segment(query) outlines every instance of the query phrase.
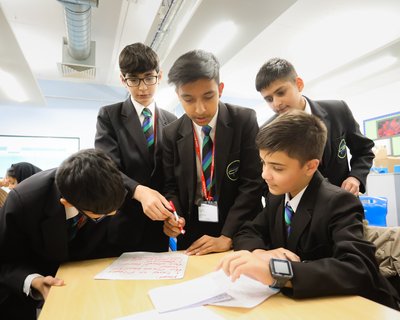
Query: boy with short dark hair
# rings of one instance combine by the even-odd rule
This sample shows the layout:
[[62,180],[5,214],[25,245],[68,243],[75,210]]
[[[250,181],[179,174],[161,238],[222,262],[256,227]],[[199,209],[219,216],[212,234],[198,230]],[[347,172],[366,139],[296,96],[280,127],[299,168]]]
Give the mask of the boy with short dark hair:
[[[229,250],[232,244],[232,237],[246,220],[251,220],[261,208],[261,201],[262,182],[260,178],[261,169],[258,160],[255,138],[258,131],[258,127],[254,110],[221,102],[220,99],[224,86],[219,77],[219,62],[212,53],[200,50],[194,50],[184,54],[175,61],[168,75],[170,83],[175,85],[177,95],[185,111],[182,117],[164,129],[164,167],[166,180],[165,193],[167,199],[172,200],[181,218],[178,223],[174,218],[164,221],[164,231],[171,237],[178,236],[178,249],[185,249],[188,254],[198,255]],[[182,236],[179,231],[183,226],[187,232]]]
[[[259,70],[255,80],[256,87],[272,110],[277,114],[270,119],[266,123],[270,122],[278,115],[293,109],[303,110],[320,118],[325,124],[328,129],[328,137],[323,156],[318,169],[332,183],[356,195],[365,192],[366,180],[374,158],[373,150],[374,142],[361,134],[358,124],[354,118],[350,109],[344,101],[334,100],[320,100],[316,101],[302,95],[304,84],[303,80],[298,76],[294,67],[289,61],[279,58],[274,58],[267,61]],[[351,158],[348,162],[347,149],[351,152]]]
[[363,240],[363,207],[359,200],[350,193],[329,183],[317,170],[323,152],[328,130],[320,119],[297,109],[283,114],[261,129],[257,137],[257,144],[263,166],[262,176],[269,187],[266,208],[252,221],[246,223],[234,237],[233,242],[234,250],[240,250],[223,258],[219,266],[234,280],[244,274],[271,286],[294,298],[305,298],[336,295],[359,295],[399,310],[399,297],[384,277],[379,273],[375,257],[375,248],[373,244]]
[[164,185],[164,179],[162,167],[162,156],[163,134],[164,127],[176,119],[175,115],[158,107],[154,100],[154,96],[162,77],[157,54],[149,47],[141,43],[134,43],[125,47],[121,52],[119,57],[120,77],[121,82],[130,94],[129,98],[123,102],[102,107],[99,112],[97,120],[95,143],[95,147],[104,151],[113,159],[122,173],[125,183],[129,188],[132,200],[125,203],[112,222],[115,228],[113,243],[121,247],[121,251],[150,251],[159,252],[168,250],[168,239],[163,232],[163,221],[171,215],[169,203],[160,192]]
[[124,201],[126,193],[121,175],[114,163],[107,155],[97,150],[90,149],[80,151],[70,156],[57,168],[38,173],[21,183],[10,192],[4,205],[0,210],[0,318],[5,319],[36,319],[36,308],[38,301],[45,299],[51,286],[59,286],[65,283],[61,280],[54,277],[58,267],[63,262],[115,256],[116,254],[107,243],[109,231],[106,223],[99,223],[115,213]]

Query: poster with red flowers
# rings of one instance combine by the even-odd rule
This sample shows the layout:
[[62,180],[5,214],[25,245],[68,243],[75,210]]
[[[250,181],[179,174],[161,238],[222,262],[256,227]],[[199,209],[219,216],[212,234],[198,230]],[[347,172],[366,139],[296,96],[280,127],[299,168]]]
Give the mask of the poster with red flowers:
[[398,115],[393,117],[392,117],[381,120],[377,122],[378,130],[378,137],[381,138],[390,137],[398,135],[400,135],[400,116]]

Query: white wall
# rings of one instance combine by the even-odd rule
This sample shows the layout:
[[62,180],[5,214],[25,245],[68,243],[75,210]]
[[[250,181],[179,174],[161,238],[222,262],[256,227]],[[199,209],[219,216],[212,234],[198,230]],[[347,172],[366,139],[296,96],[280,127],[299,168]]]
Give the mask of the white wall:
[[53,136],[56,137],[80,137],[80,149],[93,147],[95,131],[96,119],[98,111],[101,106],[124,100],[126,97],[125,89],[123,88],[77,83],[39,80],[39,84],[47,102],[46,106],[15,106],[0,105],[1,123],[0,134],[5,135]]

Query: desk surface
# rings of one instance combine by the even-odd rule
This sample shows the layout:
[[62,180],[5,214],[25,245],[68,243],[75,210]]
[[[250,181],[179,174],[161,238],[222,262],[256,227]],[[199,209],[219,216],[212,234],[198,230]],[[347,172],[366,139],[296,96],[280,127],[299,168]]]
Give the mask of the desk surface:
[[[224,253],[196,257],[192,256],[189,258],[184,280],[93,280],[94,276],[108,266],[115,258],[84,261],[66,264],[60,267],[57,276],[66,282],[65,286],[52,288],[40,315],[40,320],[89,319],[111,319],[149,310],[154,309],[147,292],[152,288],[173,284],[200,276],[213,270]],[[361,297],[356,296],[294,300],[278,294],[265,301],[255,308],[251,309],[208,306],[214,311],[227,319],[277,319],[284,320],[305,319],[309,320],[316,319],[332,320],[343,319],[358,319],[363,320],[372,319],[389,320],[400,319],[400,313],[394,310]]]

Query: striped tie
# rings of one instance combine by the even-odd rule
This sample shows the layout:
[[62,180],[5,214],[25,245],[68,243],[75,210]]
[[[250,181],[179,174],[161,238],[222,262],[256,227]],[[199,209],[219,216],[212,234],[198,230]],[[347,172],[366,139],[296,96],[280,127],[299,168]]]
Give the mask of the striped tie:
[[147,108],[144,108],[142,112],[144,119],[142,127],[147,142],[147,146],[151,154],[153,152],[154,146],[154,133],[151,119],[152,115],[151,111]]
[[291,230],[291,225],[292,217],[294,213],[294,212],[288,201],[285,206],[284,216],[285,222],[287,229],[287,236],[289,237]]
[[207,125],[202,127],[202,130],[204,134],[203,142],[202,147],[202,168],[206,182],[206,186],[207,190],[212,197],[212,188],[215,182],[215,178],[214,177],[212,182],[211,179],[211,169],[212,159],[213,143],[210,136],[210,131],[213,128]]
[[71,218],[67,219],[68,237],[69,241],[73,240],[77,234],[78,230],[85,224],[87,219],[83,214],[79,212],[77,215]]

